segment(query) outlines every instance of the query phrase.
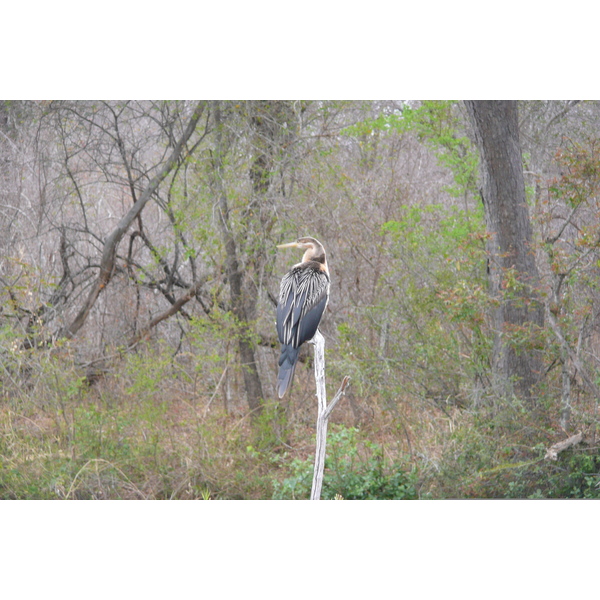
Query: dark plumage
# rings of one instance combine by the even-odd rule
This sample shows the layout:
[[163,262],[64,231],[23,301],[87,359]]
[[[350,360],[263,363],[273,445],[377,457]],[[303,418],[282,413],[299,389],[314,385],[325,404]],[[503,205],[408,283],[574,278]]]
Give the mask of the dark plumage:
[[276,323],[279,340],[281,344],[281,353],[279,361],[278,388],[278,396],[282,398],[292,382],[300,346],[314,337],[327,304],[329,296],[330,279],[324,247],[315,238],[303,237],[292,243],[277,246],[281,248],[295,247],[304,249],[305,252],[301,262],[293,266],[281,281]]

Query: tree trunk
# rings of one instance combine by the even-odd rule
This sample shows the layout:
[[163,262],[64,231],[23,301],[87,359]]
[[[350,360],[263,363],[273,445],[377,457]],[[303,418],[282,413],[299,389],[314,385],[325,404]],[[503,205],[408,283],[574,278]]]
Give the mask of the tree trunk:
[[224,158],[226,151],[222,133],[223,124],[221,114],[220,103],[214,102],[214,116],[217,141],[213,159],[214,172],[213,184],[218,197],[218,205],[219,223],[226,253],[225,267],[230,289],[231,307],[241,329],[237,341],[240,357],[247,400],[253,418],[259,415],[262,410],[264,398],[260,376],[258,372],[257,363],[249,322],[254,318],[257,298],[249,296],[245,291],[244,270],[240,262],[239,245],[236,240],[230,218],[230,212],[227,194],[224,184]]
[[[518,125],[517,101],[465,101],[466,107],[473,124],[480,155],[483,184],[482,194],[489,237],[489,280],[491,293],[499,302],[495,315],[496,338],[494,343],[493,368],[497,383],[529,400],[533,393],[533,386],[539,381],[542,371],[541,357],[535,347],[535,336],[544,323],[543,305],[538,301],[536,290],[539,278],[532,243],[532,232],[526,199]],[[522,340],[520,344],[515,342],[516,338]]]
[[[272,190],[274,174],[281,171],[282,158],[286,153],[286,147],[293,135],[293,128],[287,127],[294,115],[291,103],[284,101],[251,101],[229,112],[229,118],[241,118],[245,139],[236,134],[244,142],[242,146],[250,159],[246,174],[251,184],[251,192],[248,199],[238,198],[231,203],[227,193],[226,174],[227,154],[237,152],[232,150],[233,140],[226,138],[226,104],[215,101],[213,105],[216,141],[213,157],[212,185],[217,199],[219,222],[226,255],[225,268],[229,285],[232,311],[240,327],[237,343],[243,370],[244,383],[247,401],[254,417],[261,412],[264,398],[262,385],[258,369],[256,344],[252,341],[255,335],[253,322],[256,318],[260,290],[266,279],[265,275],[269,268],[267,251],[270,232],[277,219]],[[235,202],[235,209],[239,212],[237,229],[231,214]]]

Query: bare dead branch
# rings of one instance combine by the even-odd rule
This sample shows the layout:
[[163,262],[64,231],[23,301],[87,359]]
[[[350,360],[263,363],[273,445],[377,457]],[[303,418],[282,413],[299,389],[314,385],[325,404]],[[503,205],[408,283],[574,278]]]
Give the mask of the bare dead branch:
[[337,403],[345,393],[346,388],[350,380],[350,376],[345,376],[343,380],[341,385],[336,394],[330,403],[327,407],[324,416],[327,420],[335,407]]
[[205,107],[205,102],[200,102],[196,107],[192,116],[182,136],[158,174],[152,179],[129,211],[119,222],[115,228],[106,239],[102,255],[99,274],[83,306],[73,321],[59,331],[58,337],[73,338],[85,323],[100,294],[110,281],[114,270],[117,248],[122,238],[132,223],[141,212],[164,179],[176,165],[182,155],[185,145],[193,133]]
[[548,460],[557,461],[559,453],[581,442],[583,438],[583,434],[584,433],[580,432],[562,441],[557,443],[556,443],[548,449],[544,458]]
[[156,325],[180,311],[183,306],[193,298],[194,298],[201,288],[204,282],[200,281],[190,288],[188,292],[175,301],[171,307],[154,318],[128,342],[128,347],[134,346],[137,343],[150,333],[150,332]]
[[324,465],[326,453],[326,442],[328,419],[333,409],[339,400],[344,394],[350,378],[346,375],[336,395],[329,406],[327,406],[326,396],[324,351],[325,341],[323,336],[318,329],[312,341],[315,349],[315,376],[318,404],[318,412],[316,432],[316,448],[313,478],[310,500],[319,500],[321,496],[322,485],[324,472]]

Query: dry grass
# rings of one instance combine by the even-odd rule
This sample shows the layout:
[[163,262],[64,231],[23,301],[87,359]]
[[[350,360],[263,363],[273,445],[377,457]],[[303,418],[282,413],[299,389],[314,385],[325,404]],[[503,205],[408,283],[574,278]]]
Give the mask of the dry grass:
[[[0,498],[88,499],[271,499],[275,483],[289,477],[293,462],[312,460],[314,453],[314,428],[317,404],[301,372],[295,391],[277,409],[267,405],[264,416],[253,423],[233,378],[229,386],[229,398],[223,400],[224,386],[213,386],[219,375],[191,377],[150,355],[126,361],[91,387],[83,385],[69,357],[39,365],[25,387],[4,387],[0,403]],[[553,421],[544,420],[518,403],[472,410],[402,397],[362,397],[352,387],[333,413],[331,423],[358,429],[359,440],[377,443],[389,465],[404,463],[418,469],[420,497],[501,497],[517,467],[538,459],[540,446],[548,446],[565,436]],[[573,427],[595,432],[597,404],[581,397],[573,413]],[[546,406],[544,414],[559,415],[559,405]],[[203,391],[200,381],[212,382]]]

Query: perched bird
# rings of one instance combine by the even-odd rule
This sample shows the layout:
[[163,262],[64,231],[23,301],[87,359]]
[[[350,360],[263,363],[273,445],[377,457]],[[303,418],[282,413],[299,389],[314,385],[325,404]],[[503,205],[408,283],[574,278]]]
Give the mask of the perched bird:
[[281,281],[277,310],[276,326],[281,348],[281,352],[279,360],[278,391],[279,398],[282,398],[292,382],[300,347],[303,343],[312,339],[316,333],[329,298],[330,279],[324,246],[312,237],[301,237],[295,242],[281,245],[277,248],[300,248],[305,250],[302,261],[291,268]]

